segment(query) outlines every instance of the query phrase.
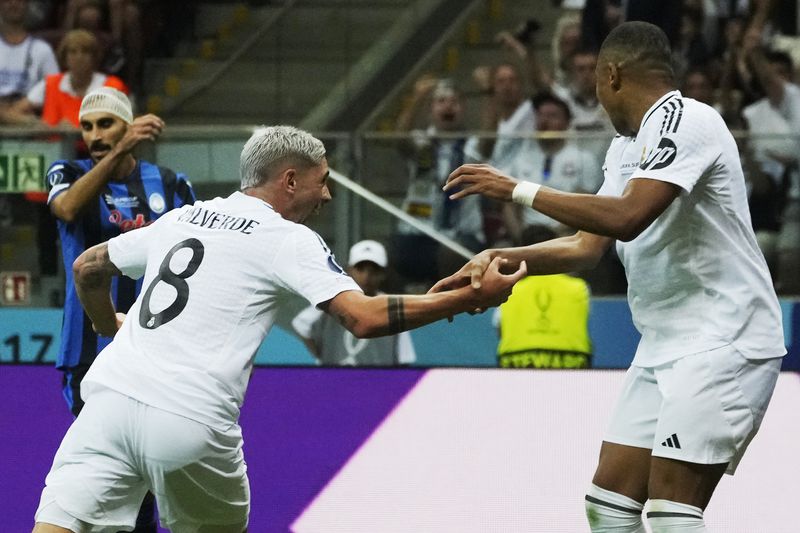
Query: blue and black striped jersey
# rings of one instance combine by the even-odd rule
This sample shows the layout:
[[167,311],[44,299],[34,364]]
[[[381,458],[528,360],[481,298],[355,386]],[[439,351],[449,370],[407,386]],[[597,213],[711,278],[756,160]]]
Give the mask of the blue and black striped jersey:
[[[138,159],[134,171],[122,180],[108,182],[96,201],[86,208],[78,219],[70,224],[58,219],[58,224],[66,276],[66,291],[60,350],[57,359],[57,367],[63,369],[91,363],[97,355],[112,339],[96,334],[80,303],[73,283],[72,263],[84,250],[126,232],[149,224],[168,211],[186,204],[194,204],[195,195],[186,176]],[[90,159],[68,161],[57,161],[48,168],[47,178],[50,188],[48,203],[92,169],[95,163]],[[127,312],[141,289],[139,282],[126,277],[115,277],[112,282],[112,294],[117,312]]]

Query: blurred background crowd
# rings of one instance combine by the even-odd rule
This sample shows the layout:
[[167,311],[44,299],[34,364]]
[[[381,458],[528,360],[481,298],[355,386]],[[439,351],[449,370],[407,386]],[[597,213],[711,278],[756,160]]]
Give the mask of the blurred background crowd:
[[[54,159],[87,157],[80,140],[77,110],[84,93],[108,85],[128,93],[138,114],[153,112],[168,121],[165,137],[149,149],[148,158],[187,174],[201,199],[228,192],[238,180],[236,156],[252,124],[291,123],[313,131],[327,143],[332,167],[471,252],[569,234],[573,230],[535,212],[474,197],[453,203],[440,190],[449,173],[464,162],[488,163],[516,177],[575,192],[595,193],[603,181],[603,158],[614,129],[595,96],[597,52],[607,32],[624,20],[644,20],[661,26],[673,45],[676,78],[683,94],[717,108],[737,138],[750,194],[752,223],[780,294],[800,293],[800,88],[795,83],[800,46],[796,0],[474,0],[469,2],[396,0],[301,0],[189,2],[144,0],[0,0],[0,230],[0,271],[31,271],[38,304],[59,306],[64,282],[54,222],[46,206],[46,184],[22,186],[26,167],[35,182]],[[354,242],[367,238],[384,243],[388,253],[384,291],[423,291],[465,262],[462,255],[341,187],[335,187],[333,208],[311,223],[343,257]],[[593,294],[622,294],[627,289],[623,271],[612,249],[597,270],[583,274]],[[19,162],[42,146],[53,146],[28,168]]]

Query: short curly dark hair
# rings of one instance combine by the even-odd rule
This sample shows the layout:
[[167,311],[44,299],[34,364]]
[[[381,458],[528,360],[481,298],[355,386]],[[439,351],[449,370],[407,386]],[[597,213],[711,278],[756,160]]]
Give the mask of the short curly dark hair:
[[601,61],[610,61],[618,64],[621,68],[634,66],[641,72],[659,71],[674,80],[675,72],[669,41],[665,33],[658,26],[645,22],[633,21],[623,23],[612,30],[606,38],[601,47],[600,52]]

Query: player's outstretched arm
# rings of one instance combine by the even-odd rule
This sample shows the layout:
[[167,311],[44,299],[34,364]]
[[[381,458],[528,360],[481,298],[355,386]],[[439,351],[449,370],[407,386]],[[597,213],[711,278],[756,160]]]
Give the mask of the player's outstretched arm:
[[469,285],[477,289],[482,285],[484,276],[491,262],[499,258],[505,260],[504,268],[516,268],[522,262],[526,262],[529,275],[538,275],[577,271],[589,269],[595,266],[613,241],[613,239],[579,231],[574,235],[555,239],[532,245],[523,247],[484,250],[471,259],[465,266],[455,273],[439,281],[430,289],[429,294],[457,289]]
[[83,252],[73,263],[73,277],[79,298],[97,333],[106,336],[113,336],[119,328],[124,317],[116,313],[110,293],[111,277],[122,274],[109,259],[108,243],[101,243]]
[[343,325],[357,337],[373,337],[394,334],[437,321],[459,313],[496,306],[505,301],[510,294],[514,284],[528,273],[523,261],[512,274],[503,274],[499,271],[503,260],[497,258],[488,265],[481,287],[476,289],[469,286],[463,286],[452,291],[437,294],[417,295],[384,295],[369,297],[357,291],[342,292],[321,307],[329,313],[337,317]]
[[[630,179],[621,196],[602,196],[586,194],[567,193],[543,186],[538,189],[530,207],[572,228],[624,241],[632,240],[648,227],[672,202],[681,193],[681,188],[677,185],[663,181],[643,178]],[[449,176],[444,190],[453,192],[451,199],[459,199],[472,194],[479,194],[502,201],[511,201],[513,191],[519,181],[488,165],[462,165]]]

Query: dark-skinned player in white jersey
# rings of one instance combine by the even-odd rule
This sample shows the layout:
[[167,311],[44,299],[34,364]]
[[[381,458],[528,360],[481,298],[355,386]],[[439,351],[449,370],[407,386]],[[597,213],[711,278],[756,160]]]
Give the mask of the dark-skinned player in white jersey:
[[744,179],[735,141],[718,113],[709,106],[683,96],[676,89],[668,40],[660,28],[644,22],[627,22],[614,29],[601,46],[597,68],[597,94],[618,133],[608,149],[604,166],[605,182],[596,195],[566,193],[534,183],[520,181],[486,165],[465,165],[453,171],[445,187],[455,199],[474,194],[523,204],[580,231],[574,235],[527,247],[487,250],[431,290],[437,292],[479,283],[491,262],[502,257],[510,269],[524,260],[532,274],[550,274],[591,268],[615,241],[629,282],[628,298],[634,321],[642,337],[601,446],[599,463],[584,503],[592,532],[643,533],[643,505],[649,500],[646,517],[653,533],[706,531],[703,514],[723,473],[732,473],[758,429],[774,388],[785,351],[780,310],[765,262],[752,231]]

